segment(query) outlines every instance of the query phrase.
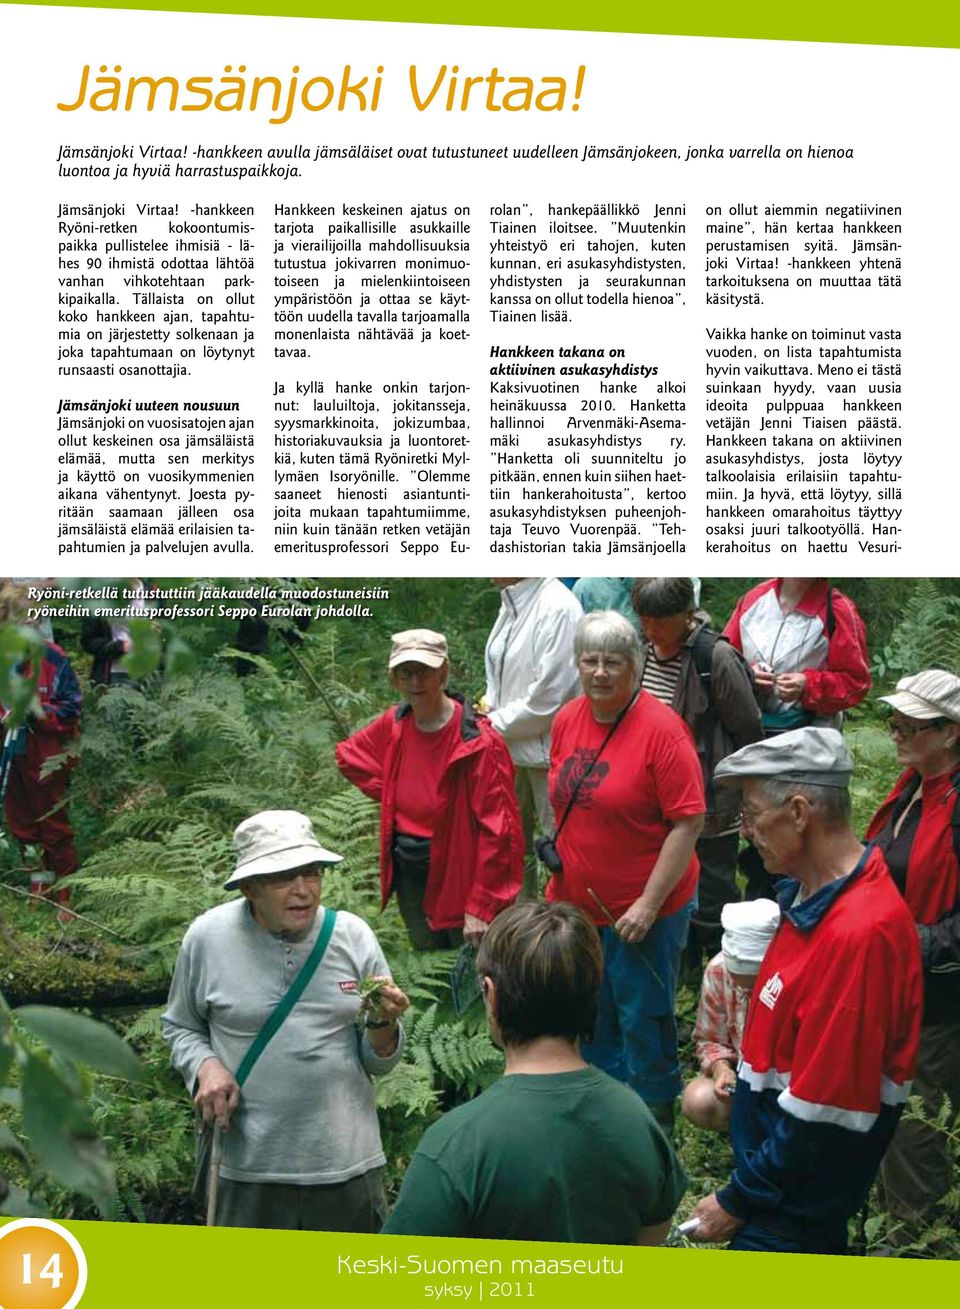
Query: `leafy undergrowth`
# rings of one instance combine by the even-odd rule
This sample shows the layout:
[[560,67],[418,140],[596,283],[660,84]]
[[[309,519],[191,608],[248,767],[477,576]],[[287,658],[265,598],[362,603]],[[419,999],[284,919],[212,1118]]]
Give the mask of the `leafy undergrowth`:
[[[311,815],[322,842],[346,857],[325,879],[324,899],[371,922],[397,979],[412,998],[403,1060],[376,1088],[392,1195],[422,1134],[434,1117],[476,1093],[500,1075],[503,1058],[488,1040],[480,1004],[458,1016],[451,999],[449,975],[454,955],[415,955],[393,904],[381,915],[377,882],[378,824],[376,807],[342,781],[331,757],[343,723],[357,728],[393,699],[383,671],[390,630],[427,623],[446,632],[454,657],[454,682],[472,697],[483,689],[483,642],[496,610],[496,597],[478,582],[391,582],[391,621],[315,624],[294,653],[275,638],[270,655],[256,658],[252,675],[238,680],[224,651],[236,636],[226,623],[189,629],[198,661],[192,676],[150,677],[138,686],[87,694],[81,758],[71,780],[71,811],[82,862],[73,887],[74,905],[91,920],[60,929],[50,908],[29,909],[3,883],[25,890],[29,875],[19,852],[0,836],[0,988],[20,1002],[51,998],[106,1018],[136,1049],[147,1076],[141,1084],[92,1073],[84,1082],[92,1122],[114,1167],[119,1218],[134,1221],[199,1221],[190,1197],[194,1166],[192,1104],[171,1070],[159,1030],[160,1008],[182,933],[193,918],[225,898],[221,883],[231,868],[231,831],[239,821],[259,809],[296,807]],[[942,650],[960,653],[960,603],[940,593],[937,584],[900,581],[896,609],[876,643],[881,690],[903,673],[943,661]],[[845,732],[856,762],[853,789],[856,827],[861,831],[897,775],[894,750],[874,709],[851,713]],[[677,1120],[675,1141],[691,1183],[677,1221],[730,1176],[730,1141]],[[16,1164],[7,1150],[23,1199],[62,1216],[95,1217],[93,1205],[25,1161]],[[926,1233],[915,1252],[956,1253],[960,1199],[955,1189],[948,1198],[944,1230]],[[682,987],[679,1001],[684,1077],[697,1072],[690,1041],[697,995]],[[867,1247],[880,1249],[897,1239],[889,1218],[875,1205],[865,1223]],[[729,611],[715,582],[714,614],[719,624]],[[16,1108],[1,1110],[12,1131],[19,1131]],[[68,629],[65,641],[74,656],[77,636]]]

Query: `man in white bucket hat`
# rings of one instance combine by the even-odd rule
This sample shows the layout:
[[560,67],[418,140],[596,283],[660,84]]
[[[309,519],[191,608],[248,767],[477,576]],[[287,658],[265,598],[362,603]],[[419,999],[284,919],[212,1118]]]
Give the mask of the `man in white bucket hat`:
[[[388,966],[372,929],[359,917],[320,906],[322,871],[342,859],[317,841],[309,818],[294,811],[265,811],[242,822],[235,831],[236,868],[224,886],[241,890],[241,897],[206,912],[191,925],[184,938],[163,1023],[173,1065],[182,1076],[206,1124],[222,1135],[222,1153],[211,1220],[217,1225],[376,1232],[386,1211],[379,1172],[384,1161],[370,1075],[388,1072],[400,1058],[404,1035],[399,1020],[409,1000],[390,979]],[[359,1030],[362,979],[386,979]]]

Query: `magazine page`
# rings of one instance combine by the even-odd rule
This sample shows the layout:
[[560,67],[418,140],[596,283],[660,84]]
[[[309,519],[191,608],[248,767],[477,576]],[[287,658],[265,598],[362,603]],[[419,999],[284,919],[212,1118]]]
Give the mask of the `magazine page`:
[[[952,49],[369,24],[4,6],[13,49],[29,50],[51,20],[58,26],[40,78],[28,57],[10,66],[4,91],[30,124],[10,138],[10,170],[28,184],[3,215],[13,313],[4,324],[16,458],[30,469],[33,572],[103,571],[126,559],[176,574],[201,559],[209,571],[275,571],[284,560],[335,573],[496,571],[509,559],[543,559],[571,573],[607,568],[619,557],[763,569],[764,558],[842,556],[851,571],[925,572],[946,553],[949,479],[928,476],[944,431],[956,271],[945,257],[954,198]],[[5,515],[3,548],[15,554],[22,524]]]
[[[651,1289],[702,1295],[704,1273],[766,1286],[746,1252],[795,1253],[812,1284],[889,1297],[957,1258],[955,1014],[960,597],[948,550],[957,271],[948,256],[955,203],[956,23],[925,7],[893,18],[854,7],[775,18],[748,6],[738,16],[476,6],[458,14],[289,5],[289,14],[3,4],[9,193],[0,213],[7,308],[0,330],[9,386],[0,615],[3,1162],[0,1282],[8,1303],[46,1309],[228,1294],[242,1305],[314,1284],[357,1303],[522,1298],[560,1304],[594,1293],[624,1305]],[[547,978],[546,953],[523,955],[540,914],[573,967]]]

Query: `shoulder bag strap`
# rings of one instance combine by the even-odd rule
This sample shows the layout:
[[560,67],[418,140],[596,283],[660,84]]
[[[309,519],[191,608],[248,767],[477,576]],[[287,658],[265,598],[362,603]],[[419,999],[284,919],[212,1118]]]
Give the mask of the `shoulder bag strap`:
[[565,824],[582,786],[595,767],[612,736],[640,693],[640,688],[638,688],[628,703],[620,712],[611,726],[596,754],[575,785],[563,815],[556,829],[554,839],[558,836]]
[[337,911],[325,908],[323,922],[313,949],[288,990],[261,1028],[248,1049],[235,1075],[238,1085],[242,1086],[263,1051],[279,1029],[314,975],[326,951],[334,930]]

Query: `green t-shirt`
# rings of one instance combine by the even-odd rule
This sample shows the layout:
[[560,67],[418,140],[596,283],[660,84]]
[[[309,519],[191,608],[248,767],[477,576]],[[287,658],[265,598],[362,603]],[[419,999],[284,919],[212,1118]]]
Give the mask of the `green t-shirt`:
[[686,1187],[686,1178],[669,1144],[638,1094],[595,1068],[556,1074],[506,1076],[473,1101],[451,1111],[427,1130],[412,1158],[395,1208],[384,1229],[385,1233],[618,1244],[634,1244],[640,1228],[662,1222],[672,1215]]

